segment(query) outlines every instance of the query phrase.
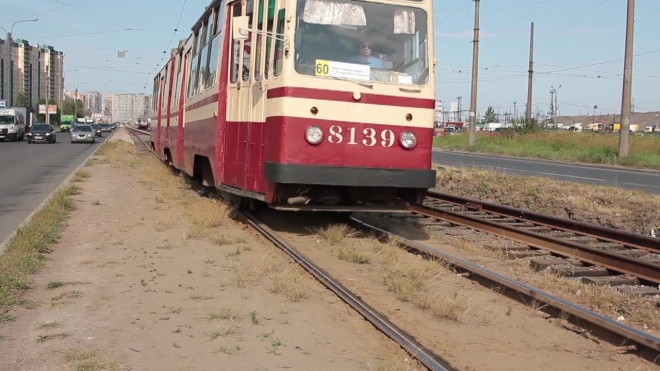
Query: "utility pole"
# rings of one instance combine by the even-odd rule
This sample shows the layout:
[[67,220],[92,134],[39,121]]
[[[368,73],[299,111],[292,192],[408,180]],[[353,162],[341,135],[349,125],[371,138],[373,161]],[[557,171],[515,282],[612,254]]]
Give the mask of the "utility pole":
[[514,120],[517,120],[517,101],[514,100],[513,105],[513,114]]
[[78,88],[77,86],[75,90],[74,103],[74,125],[77,121],[78,123],[77,116],[77,108],[78,92]]
[[50,92],[50,84],[49,86],[50,78],[50,66],[46,64],[46,117],[46,124],[50,124],[50,114],[49,110]]
[[556,90],[552,89],[550,91],[551,96],[550,103],[550,114],[552,115],[554,124],[556,125],[555,105],[554,97],[555,91]]
[[533,77],[533,59],[534,37],[534,22],[532,22],[530,32],[530,44],[529,57],[528,80],[528,92],[527,96],[526,119],[526,126],[532,126],[532,99]]
[[462,122],[462,96],[458,96],[457,99],[457,104],[456,121],[458,122]]
[[619,136],[619,158],[627,158],[629,151],[629,136],[631,105],[632,74],[633,64],[633,44],[634,22],[634,16],[635,0],[628,0],[625,50],[624,71],[622,99],[621,118],[621,126]]
[[478,65],[479,41],[479,16],[480,0],[473,0],[475,4],[474,32],[473,49],[472,74],[470,107],[469,116],[469,148],[473,148],[476,138],[476,120],[477,98]]

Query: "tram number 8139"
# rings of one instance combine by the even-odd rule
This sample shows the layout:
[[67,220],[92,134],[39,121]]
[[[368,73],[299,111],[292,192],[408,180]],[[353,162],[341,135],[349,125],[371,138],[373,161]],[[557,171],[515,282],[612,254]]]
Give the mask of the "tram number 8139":
[[371,147],[378,145],[386,148],[391,147],[396,143],[396,137],[393,131],[389,129],[381,130],[379,134],[375,129],[367,127],[362,130],[361,133],[360,138],[356,138],[358,130],[354,127],[350,127],[345,131],[340,125],[332,125],[329,129],[328,143],[336,144],[340,144],[347,140],[345,143],[351,145],[357,145],[359,141],[363,146]]

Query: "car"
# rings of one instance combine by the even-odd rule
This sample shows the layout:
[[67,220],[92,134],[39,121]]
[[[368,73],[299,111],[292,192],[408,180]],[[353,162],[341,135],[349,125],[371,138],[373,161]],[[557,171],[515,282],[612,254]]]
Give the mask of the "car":
[[102,132],[111,132],[112,130],[112,125],[105,123],[104,123],[100,125],[100,127]]
[[27,134],[28,140],[28,144],[39,142],[56,143],[56,132],[52,125],[43,123],[37,123],[33,125],[31,131]]
[[87,124],[80,124],[76,125],[72,128],[70,137],[71,143],[85,142],[90,143],[96,143],[96,138],[94,130],[92,126]]
[[88,124],[93,128],[96,137],[102,137],[102,130],[100,125],[98,124]]

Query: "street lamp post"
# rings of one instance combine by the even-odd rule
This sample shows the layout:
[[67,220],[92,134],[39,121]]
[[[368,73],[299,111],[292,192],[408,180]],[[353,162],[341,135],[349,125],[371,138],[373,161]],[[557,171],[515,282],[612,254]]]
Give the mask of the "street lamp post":
[[74,100],[74,119],[76,123],[77,121],[77,110],[78,92],[78,88],[80,85],[87,84],[87,82],[81,82],[76,85]]
[[59,105],[60,103],[60,108],[62,111],[63,112],[64,92],[65,80],[66,74],[70,72],[77,72],[80,70],[68,70],[70,71],[65,71],[62,77],[61,86],[62,91],[60,93],[60,100]]
[[[4,92],[4,78],[1,82],[0,87],[0,99],[5,99]],[[8,39],[8,35],[9,33],[5,28],[0,26],[0,30],[1,30],[5,32],[5,39]],[[4,74],[4,65],[1,72],[0,70],[0,74],[2,74],[2,76],[6,76]],[[10,54],[11,56],[11,47],[8,48]]]
[[10,108],[14,104],[13,97],[13,79],[14,75],[13,70],[13,56],[12,37],[14,26],[19,23],[26,22],[37,22],[38,18],[33,19],[29,19],[16,21],[12,24],[11,31],[7,33],[7,37],[9,52],[9,66],[10,70],[9,83],[9,104]]
[[562,85],[560,85],[555,89],[552,85],[550,90],[554,92],[554,96],[553,109],[553,120],[555,131],[557,128],[557,116],[558,106],[557,108],[558,100],[558,92]]

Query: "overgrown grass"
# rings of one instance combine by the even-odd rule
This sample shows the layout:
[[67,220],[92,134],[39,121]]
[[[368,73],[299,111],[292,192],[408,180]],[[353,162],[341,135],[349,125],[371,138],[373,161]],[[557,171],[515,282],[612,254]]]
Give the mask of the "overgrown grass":
[[[630,152],[627,158],[620,160],[618,156],[618,135],[602,133],[576,132],[537,132],[526,134],[492,134],[480,133],[477,137],[473,151],[479,152],[559,160],[619,165],[660,169],[660,135],[630,136]],[[468,150],[468,133],[462,133],[457,135],[447,135],[434,138],[434,146],[454,150]]]
[[20,229],[14,237],[7,244],[5,253],[0,256],[0,314],[6,313],[9,308],[20,303],[21,294],[31,286],[31,275],[38,272],[43,266],[46,259],[44,254],[50,252],[51,245],[57,241],[64,228],[71,211],[75,210],[74,201],[71,196],[80,193],[80,188],[75,186],[67,186],[56,192],[49,203],[33,216],[30,222]]
[[601,225],[609,227],[619,228],[638,233],[649,234],[652,228],[657,232],[660,228],[660,196],[634,190],[619,189],[603,186],[594,186],[571,182],[558,181],[541,177],[511,175],[499,170],[485,170],[444,166],[437,169],[437,179],[436,188],[442,192],[479,199],[486,201]]

